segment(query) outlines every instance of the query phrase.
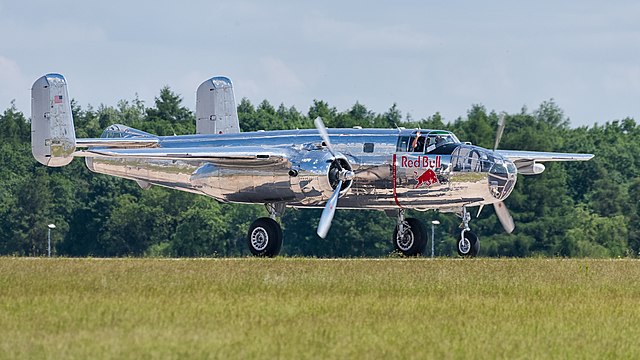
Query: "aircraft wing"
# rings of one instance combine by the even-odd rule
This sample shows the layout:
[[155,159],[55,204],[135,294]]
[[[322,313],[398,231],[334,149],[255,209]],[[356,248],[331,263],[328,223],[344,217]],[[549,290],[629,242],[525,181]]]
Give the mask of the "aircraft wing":
[[505,150],[497,150],[496,152],[500,154],[509,160],[511,160],[517,168],[519,174],[526,175],[536,175],[541,173],[546,169],[542,162],[575,161],[588,161],[595,156],[591,154],[565,153],[545,152],[527,151]]
[[515,163],[524,162],[541,162],[564,161],[587,161],[593,158],[593,154],[564,153],[548,152],[524,151],[510,150],[497,150],[496,152]]
[[93,157],[132,158],[148,159],[171,160],[193,160],[208,161],[215,164],[229,166],[263,166],[280,164],[288,161],[291,156],[290,149],[269,147],[255,147],[229,148],[220,147],[178,148],[91,148],[75,152],[73,156]]

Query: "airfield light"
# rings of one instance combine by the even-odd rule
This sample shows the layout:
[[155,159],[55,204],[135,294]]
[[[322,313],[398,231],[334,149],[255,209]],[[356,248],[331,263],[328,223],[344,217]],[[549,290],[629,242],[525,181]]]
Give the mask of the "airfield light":
[[432,224],[431,228],[432,232],[431,241],[431,256],[433,259],[435,252],[435,248],[434,243],[435,245],[435,239],[434,235],[435,231],[435,226],[440,224],[441,223],[437,220],[434,220],[430,223]]
[[48,244],[47,249],[48,257],[51,257],[51,230],[56,228],[55,224],[48,224]]

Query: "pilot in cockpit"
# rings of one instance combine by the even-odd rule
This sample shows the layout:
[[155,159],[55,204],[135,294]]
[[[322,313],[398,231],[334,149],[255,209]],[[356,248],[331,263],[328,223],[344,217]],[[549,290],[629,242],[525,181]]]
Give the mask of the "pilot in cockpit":
[[421,134],[419,130],[415,135],[411,144],[409,151],[414,152],[421,152],[425,149],[424,148],[425,139]]
[[421,136],[420,137],[420,133],[418,133],[412,144],[412,151],[415,152],[423,152],[424,148],[425,138]]
[[454,142],[454,141],[450,136],[441,134],[436,134],[438,135],[429,135],[426,141],[426,145],[425,152],[428,153],[443,145]]

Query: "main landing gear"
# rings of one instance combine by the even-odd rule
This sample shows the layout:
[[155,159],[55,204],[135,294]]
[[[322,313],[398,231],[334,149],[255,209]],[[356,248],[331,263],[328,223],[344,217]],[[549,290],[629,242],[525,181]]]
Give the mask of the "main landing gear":
[[418,256],[424,253],[427,244],[426,231],[423,224],[416,218],[404,218],[404,210],[399,210],[397,224],[394,231],[393,240],[395,249],[406,256]]
[[[427,233],[423,224],[417,218],[404,218],[404,210],[398,210],[397,224],[393,236],[394,248],[404,256],[421,256],[425,251],[427,243]],[[462,219],[461,230],[460,236],[457,242],[457,251],[460,256],[465,257],[475,257],[479,254],[480,243],[477,236],[470,230],[469,225],[471,218],[470,214],[464,206],[460,215]]]
[[465,257],[475,257],[479,253],[480,243],[478,237],[471,231],[469,227],[469,223],[471,218],[470,213],[466,209],[466,207],[463,207],[461,216],[462,220],[460,237],[457,243],[457,251],[460,256]]
[[254,221],[249,228],[247,236],[247,243],[250,251],[254,256],[263,257],[274,257],[278,255],[282,247],[283,236],[281,227],[275,219],[283,214],[285,209],[284,204],[266,204],[267,209],[270,213],[270,217],[263,217]]
[[[247,236],[247,243],[250,251],[254,256],[265,257],[275,257],[281,252],[283,236],[281,227],[275,219],[284,213],[285,209],[284,204],[265,204],[271,217],[263,217],[254,221],[249,228]],[[393,237],[394,248],[404,256],[419,256],[424,253],[427,245],[427,232],[421,221],[415,218],[405,218],[404,210],[399,210]],[[474,257],[478,255],[480,246],[478,238],[469,228],[471,216],[464,206],[460,215],[462,220],[460,237],[457,242],[457,253],[463,257]]]

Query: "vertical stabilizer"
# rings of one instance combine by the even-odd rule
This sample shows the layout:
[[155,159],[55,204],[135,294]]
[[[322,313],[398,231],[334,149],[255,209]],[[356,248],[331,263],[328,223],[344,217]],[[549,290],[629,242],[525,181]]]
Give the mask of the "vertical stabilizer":
[[76,142],[70,102],[67,91],[66,79],[61,74],[48,74],[35,81],[31,90],[31,127],[32,153],[36,160],[42,164],[52,167],[60,167],[68,164],[72,161]]
[[240,131],[236,105],[235,100],[232,83],[230,79],[226,77],[214,77],[200,84],[197,90],[196,109],[196,133],[201,134],[216,134],[239,133]]

